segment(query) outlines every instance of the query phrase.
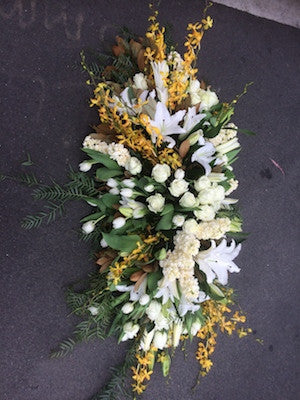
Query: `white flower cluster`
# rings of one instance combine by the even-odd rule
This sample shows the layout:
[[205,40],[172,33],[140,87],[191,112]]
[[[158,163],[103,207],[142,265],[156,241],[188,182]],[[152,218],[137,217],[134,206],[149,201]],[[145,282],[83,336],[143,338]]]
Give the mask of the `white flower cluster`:
[[135,175],[141,172],[142,168],[141,162],[135,157],[131,157],[131,156],[127,148],[125,148],[123,144],[113,142],[109,144],[105,142],[98,139],[93,138],[92,136],[88,135],[84,140],[83,147],[86,148],[101,152],[101,153],[109,155],[111,159],[115,160],[119,166],[123,167],[127,170],[132,174]]
[[175,247],[173,251],[169,251],[166,258],[160,262],[163,272],[163,274],[167,281],[174,281],[178,279],[183,294],[188,301],[194,301],[199,295],[199,287],[197,279],[194,276],[194,267],[195,263],[193,257],[198,253],[200,246],[200,242],[196,239],[194,235],[188,234],[183,231],[178,231],[174,238]]
[[213,138],[209,139],[208,139],[215,147],[221,144],[225,144],[226,143],[237,136],[237,126],[233,123],[229,123],[225,128],[221,129],[218,135]]

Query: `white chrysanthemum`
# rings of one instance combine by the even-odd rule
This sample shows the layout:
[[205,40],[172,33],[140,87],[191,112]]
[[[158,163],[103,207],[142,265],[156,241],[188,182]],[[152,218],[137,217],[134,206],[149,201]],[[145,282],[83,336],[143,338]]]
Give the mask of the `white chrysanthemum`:
[[119,166],[125,167],[126,163],[130,160],[130,154],[128,150],[122,144],[118,143],[112,143],[108,145],[108,153],[111,158],[117,162]]
[[101,152],[101,153],[106,154],[108,154],[108,147],[109,145],[105,142],[94,138],[89,135],[87,136],[86,136],[83,142],[83,148],[86,148]]
[[216,219],[211,221],[205,222],[200,222],[198,225],[197,237],[199,240],[220,239],[224,236],[226,232],[230,231],[230,225],[231,223],[229,218],[218,218]]
[[182,231],[178,231],[175,236],[174,239],[174,243],[176,248],[176,252],[180,252],[185,253],[192,255],[196,255],[197,254],[199,250],[200,244],[199,240],[196,239],[194,235],[190,234],[188,234]]

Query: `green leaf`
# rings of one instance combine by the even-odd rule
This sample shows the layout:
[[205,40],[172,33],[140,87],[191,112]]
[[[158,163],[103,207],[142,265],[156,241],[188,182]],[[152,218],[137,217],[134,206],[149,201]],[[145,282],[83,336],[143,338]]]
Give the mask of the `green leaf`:
[[241,129],[239,128],[237,129],[238,131],[250,136],[255,136],[256,134],[255,132],[245,129]]
[[103,233],[103,237],[106,242],[108,246],[116,250],[122,251],[130,253],[132,251],[137,247],[137,243],[140,242],[141,244],[141,238],[137,235],[128,235],[124,236],[120,235],[117,235],[113,233]]
[[103,164],[103,165],[109,169],[116,170],[121,170],[121,169],[117,163],[117,162],[113,160],[107,155],[95,150],[84,148],[81,149],[86,153],[97,163]]
[[157,282],[161,279],[162,275],[163,274],[159,271],[154,272],[150,273],[149,273],[147,277],[147,285],[148,287],[150,292],[153,292],[156,288],[157,290]]
[[112,206],[119,203],[120,196],[119,195],[115,195],[108,193],[105,194],[100,197],[102,198],[100,198],[104,205],[109,208],[112,208]]
[[227,236],[228,236],[232,238],[238,243],[240,243],[247,239],[247,238],[250,234],[251,233],[241,232],[233,232],[229,231],[231,232],[227,232]]
[[164,215],[163,216],[160,220],[158,224],[157,224],[155,229],[158,231],[161,230],[168,230],[172,228],[172,221],[174,213],[174,211],[171,211]]
[[160,214],[162,216],[169,213],[170,212],[174,211],[174,205],[172,204],[166,204],[163,210]]
[[169,373],[171,363],[171,359],[169,355],[170,354],[166,354],[163,362],[162,363],[162,368],[163,376],[166,377]]
[[112,170],[104,167],[102,168],[98,168],[96,171],[96,177],[97,179],[105,181],[113,177],[122,175],[124,173],[120,170],[116,170],[114,169]]
[[215,300],[221,300],[225,297],[223,293],[219,287],[213,284],[209,284],[210,292],[210,297]]
[[26,166],[32,166],[34,164],[31,159],[31,157],[29,153],[27,153],[27,160],[21,163],[21,165]]
[[103,216],[103,213],[101,212],[96,212],[98,213],[94,213],[87,216],[80,220],[80,222],[85,222],[94,220],[98,219]]
[[236,149],[228,152],[227,151],[226,155],[228,159],[228,162],[231,162],[241,150],[240,146],[239,148]]

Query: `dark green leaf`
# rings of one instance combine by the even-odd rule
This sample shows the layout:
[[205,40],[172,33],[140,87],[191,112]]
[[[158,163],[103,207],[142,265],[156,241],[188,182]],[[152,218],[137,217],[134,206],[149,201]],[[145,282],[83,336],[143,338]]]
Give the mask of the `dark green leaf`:
[[95,150],[84,148],[81,149],[90,156],[95,162],[103,164],[106,167],[113,170],[121,170],[121,169],[117,163],[117,162],[113,160],[107,155]]
[[97,179],[105,181],[116,176],[119,176],[123,174],[124,173],[120,170],[114,170],[103,167],[104,168],[98,168],[96,172],[96,177]]

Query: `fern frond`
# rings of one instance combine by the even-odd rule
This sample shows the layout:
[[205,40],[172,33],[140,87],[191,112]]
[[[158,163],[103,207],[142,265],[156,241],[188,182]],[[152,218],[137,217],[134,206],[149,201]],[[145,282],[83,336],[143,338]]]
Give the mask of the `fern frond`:
[[42,222],[46,221],[47,225],[48,224],[56,219],[57,215],[62,216],[62,215],[64,211],[64,201],[61,202],[57,204],[51,202],[45,207],[49,210],[47,212],[41,211],[43,212],[40,212],[35,215],[29,215],[27,216],[23,219],[21,224],[22,228],[27,229],[31,229],[36,228],[40,226]]
[[73,350],[76,343],[73,339],[70,338],[60,343],[58,347],[58,350],[54,351],[51,352],[50,357],[53,358],[58,358],[63,357],[70,353]]

